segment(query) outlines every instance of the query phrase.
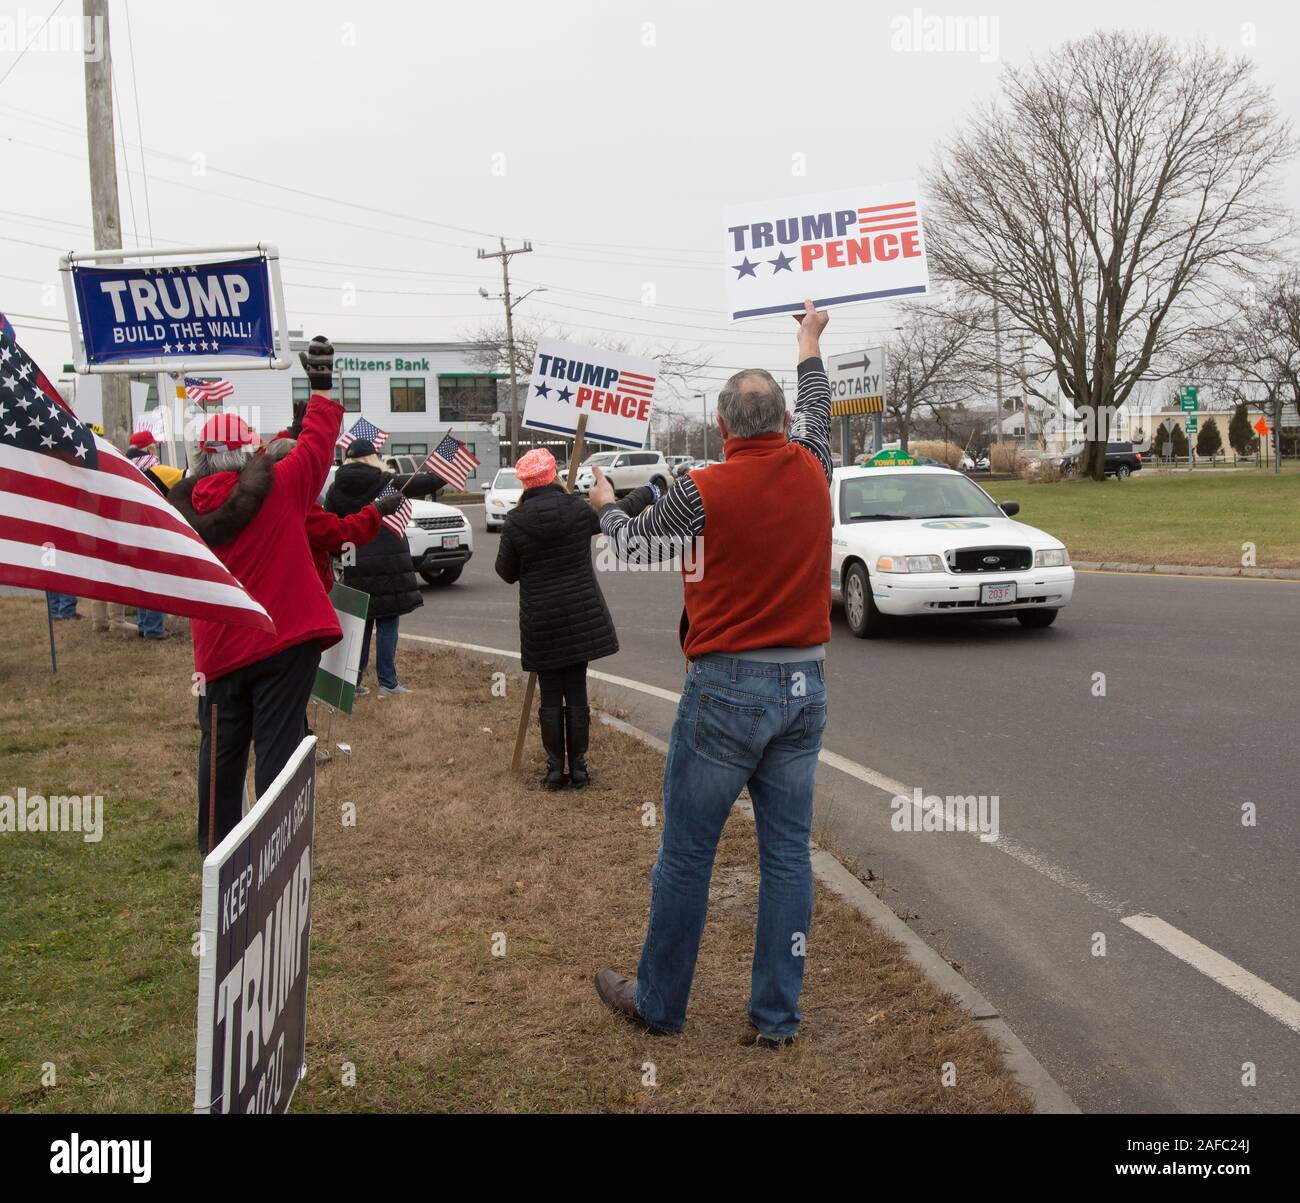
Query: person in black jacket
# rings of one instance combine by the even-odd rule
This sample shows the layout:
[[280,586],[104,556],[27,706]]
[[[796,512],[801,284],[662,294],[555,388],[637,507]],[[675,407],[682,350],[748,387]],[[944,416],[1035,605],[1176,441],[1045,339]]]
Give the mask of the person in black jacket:
[[[591,537],[600,532],[599,517],[583,497],[570,494],[556,478],[556,464],[551,452],[539,447],[522,456],[514,468],[524,489],[518,505],[507,515],[494,569],[506,583],[520,583],[520,639],[522,668],[537,673],[541,691],[539,722],[548,770],[540,782],[546,790],[564,785],[567,748],[570,785],[581,789],[591,780],[586,763],[590,718],[586,689],[587,664],[592,660],[617,653],[619,647],[614,624],[595,575],[590,548]],[[646,486],[634,492],[619,505],[633,516],[654,500],[654,491]]]
[[[355,564],[344,564],[343,583],[371,596],[364,632],[358,682],[367,667],[372,629],[376,632],[376,674],[381,698],[411,691],[397,680],[395,661],[400,616],[424,604],[407,539],[382,524],[376,538],[356,549]],[[446,483],[434,473],[396,474],[388,473],[371,440],[357,439],[348,446],[346,462],[339,468],[325,498],[324,509],[341,517],[350,516],[373,502],[388,484],[412,498],[435,496]],[[370,691],[359,683],[357,693],[362,696]]]

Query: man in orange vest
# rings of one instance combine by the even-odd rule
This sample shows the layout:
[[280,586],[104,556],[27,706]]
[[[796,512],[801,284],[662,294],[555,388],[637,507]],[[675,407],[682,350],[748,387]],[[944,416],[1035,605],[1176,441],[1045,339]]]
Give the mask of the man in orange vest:
[[708,905],[708,890],[717,845],[731,806],[747,785],[754,805],[761,877],[749,1017],[761,1044],[780,1046],[796,1035],[813,898],[810,846],[815,769],[826,719],[824,646],[830,637],[830,390],[818,343],[828,317],[807,301],[798,322],[798,395],[792,419],[779,384],[764,370],[745,370],[730,378],[719,396],[717,419],[724,441],[724,462],[686,474],[662,499],[633,518],[615,506],[613,491],[598,468],[591,497],[606,535],[620,558],[663,557],[694,543],[693,571],[685,573],[681,642],[689,664],[664,773],[664,828],[654,872],[648,929],[634,980],[604,968],[595,978],[599,996],[616,1014],[656,1033],[674,1033],[682,1029]]

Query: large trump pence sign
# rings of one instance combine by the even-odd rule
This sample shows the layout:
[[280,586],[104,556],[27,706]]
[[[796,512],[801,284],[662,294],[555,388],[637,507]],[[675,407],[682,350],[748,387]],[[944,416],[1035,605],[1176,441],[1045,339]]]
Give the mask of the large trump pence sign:
[[732,321],[802,311],[805,298],[811,297],[818,308],[927,295],[929,289],[920,200],[915,184],[902,183],[730,207],[724,213],[724,260],[726,267],[728,307]]

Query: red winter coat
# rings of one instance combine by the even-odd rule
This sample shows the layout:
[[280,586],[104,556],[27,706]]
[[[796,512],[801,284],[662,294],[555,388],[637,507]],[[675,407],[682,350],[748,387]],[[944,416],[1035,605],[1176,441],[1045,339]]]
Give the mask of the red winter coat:
[[210,681],[302,643],[318,640],[323,650],[341,639],[341,629],[326,594],[308,542],[306,522],[327,477],[344,409],[322,393],[312,395],[294,451],[274,464],[257,455],[239,472],[223,472],[179,482],[168,497],[240,583],[267,611],[276,627],[273,635],[243,627],[195,619],[192,626],[196,670]]
[[327,594],[335,584],[331,556],[342,551],[345,544],[360,546],[372,541],[378,533],[382,518],[377,508],[371,503],[352,515],[342,518],[315,504],[306,516],[306,529],[316,571]]

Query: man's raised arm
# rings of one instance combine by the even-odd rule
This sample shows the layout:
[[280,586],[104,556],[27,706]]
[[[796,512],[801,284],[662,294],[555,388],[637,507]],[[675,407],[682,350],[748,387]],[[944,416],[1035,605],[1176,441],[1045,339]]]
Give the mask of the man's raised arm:
[[831,421],[830,416],[831,393],[827,374],[821,358],[820,335],[828,321],[828,313],[815,310],[812,300],[806,300],[804,313],[793,315],[798,327],[797,397],[789,435],[791,441],[800,444],[813,454],[821,464],[829,483],[832,477],[833,466],[830,444]]

